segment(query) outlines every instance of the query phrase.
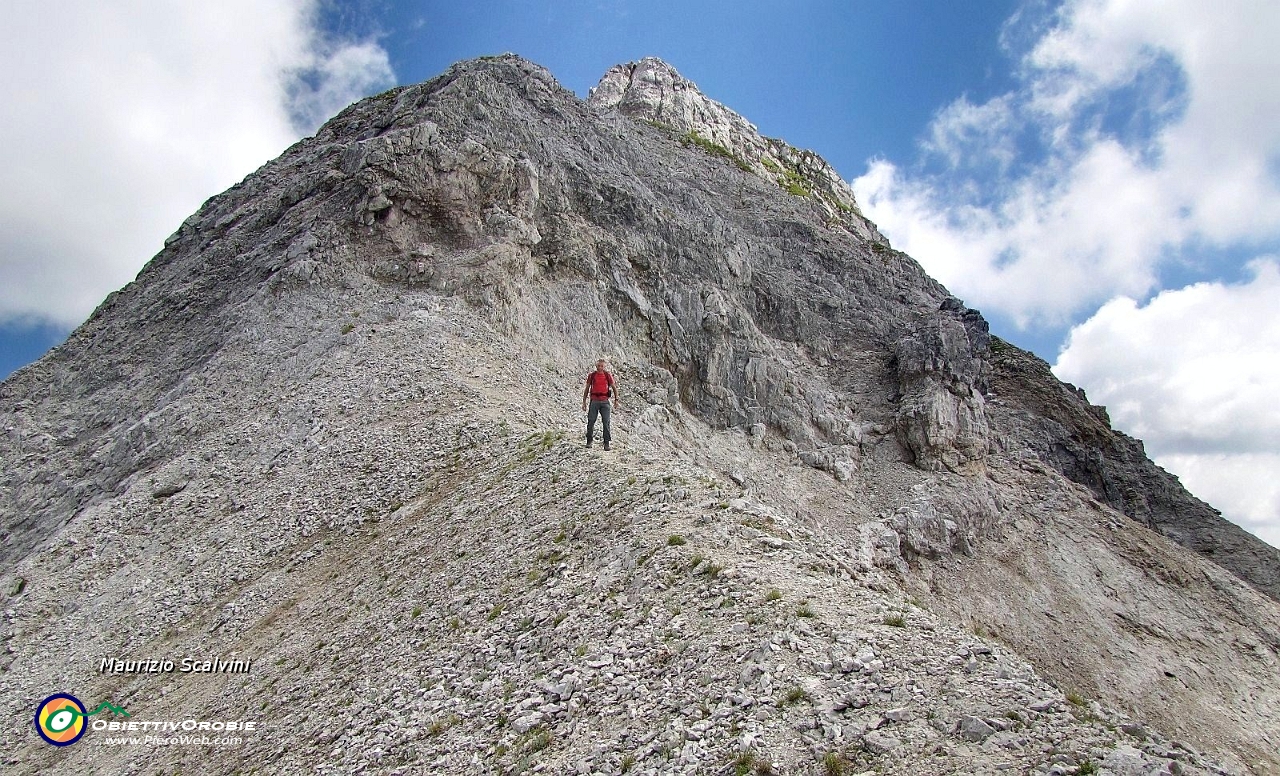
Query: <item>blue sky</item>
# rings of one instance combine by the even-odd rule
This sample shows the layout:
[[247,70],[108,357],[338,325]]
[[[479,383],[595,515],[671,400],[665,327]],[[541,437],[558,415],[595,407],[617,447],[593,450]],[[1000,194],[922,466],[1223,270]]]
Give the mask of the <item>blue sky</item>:
[[1033,0],[866,2],[409,2],[405,0],[230,0],[217,4],[68,1],[55,14],[35,4],[12,3],[0,10],[0,64],[10,76],[0,88],[0,158],[9,184],[0,192],[0,377],[35,358],[84,318],[107,293],[129,281],[187,215],[353,100],[394,84],[428,80],[459,59],[512,51],[542,64],[581,97],[611,65],[655,54],[769,135],[821,153],[856,189],[862,208],[895,243],[990,320],[996,333],[1037,353],[1109,409],[1117,426],[1145,440],[1154,458],[1231,518],[1278,544],[1280,535],[1280,415],[1272,406],[1280,378],[1280,326],[1270,308],[1280,281],[1280,109],[1280,4],[1257,0],[1212,5],[1194,0]]

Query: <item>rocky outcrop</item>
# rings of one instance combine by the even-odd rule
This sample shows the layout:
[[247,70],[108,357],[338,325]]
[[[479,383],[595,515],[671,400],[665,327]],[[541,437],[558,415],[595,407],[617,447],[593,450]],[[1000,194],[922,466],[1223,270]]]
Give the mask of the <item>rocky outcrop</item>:
[[984,395],[990,378],[988,325],[978,312],[966,308],[957,300],[950,298],[944,301],[937,314],[926,318],[913,327],[895,345],[895,356],[901,396],[896,425],[904,446],[913,453],[915,464],[932,471],[943,467],[956,472],[978,470],[991,445]]
[[797,149],[780,140],[761,136],[756,127],[734,111],[707,97],[693,84],[662,60],[650,57],[611,68],[589,93],[586,103],[596,107],[615,110],[673,133],[684,142],[726,159],[743,169],[775,183],[795,196],[808,197],[819,203],[828,220],[845,225],[864,239],[888,246],[875,226],[864,218],[856,203],[852,189],[826,161],[813,152]]

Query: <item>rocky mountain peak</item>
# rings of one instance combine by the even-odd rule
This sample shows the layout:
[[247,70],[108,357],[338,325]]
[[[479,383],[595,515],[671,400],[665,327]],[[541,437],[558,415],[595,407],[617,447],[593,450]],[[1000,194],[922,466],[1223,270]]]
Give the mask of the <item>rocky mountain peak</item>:
[[829,219],[848,224],[866,239],[887,244],[874,225],[862,218],[851,188],[825,159],[813,152],[794,148],[781,139],[763,137],[754,125],[736,112],[703,94],[693,82],[683,77],[674,67],[655,56],[612,67],[588,93],[587,104],[598,108],[615,109],[623,114],[668,130],[687,142],[728,159],[738,166],[776,184],[794,195],[809,197],[820,203]]
[[638,61],[616,65],[607,71],[596,86],[589,91],[587,104],[617,109],[629,116],[666,125],[681,132],[698,132],[711,139],[729,146],[747,139],[760,139],[756,127],[734,111],[704,95],[693,82],[683,77],[674,67],[657,57],[647,57]]

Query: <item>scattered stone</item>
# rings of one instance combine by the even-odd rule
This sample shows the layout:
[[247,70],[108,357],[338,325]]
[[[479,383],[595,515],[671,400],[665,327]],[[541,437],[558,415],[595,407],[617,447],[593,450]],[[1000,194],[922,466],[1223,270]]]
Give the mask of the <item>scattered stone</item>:
[[184,490],[189,485],[189,479],[185,477],[175,477],[158,481],[154,483],[150,494],[157,499],[162,499],[170,497]]
[[965,716],[960,719],[956,730],[961,739],[972,742],[981,742],[996,732],[994,728],[983,719],[973,716]]
[[893,736],[877,731],[871,731],[866,733],[862,737],[863,743],[867,750],[877,755],[886,755],[891,753],[901,745],[901,741]]

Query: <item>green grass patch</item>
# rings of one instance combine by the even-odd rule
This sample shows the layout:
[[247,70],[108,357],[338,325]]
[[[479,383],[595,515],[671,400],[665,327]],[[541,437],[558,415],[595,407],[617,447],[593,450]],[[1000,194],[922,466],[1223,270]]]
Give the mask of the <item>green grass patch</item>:
[[659,121],[646,119],[640,119],[645,123],[653,127],[672,134],[675,134],[677,130],[674,126],[669,125]]
[[521,461],[528,462],[548,451],[557,443],[565,437],[565,432],[561,430],[549,430],[533,433],[524,439],[521,444]]
[[774,772],[772,764],[762,758],[752,749],[748,749],[739,753],[731,763],[732,773],[736,776],[750,776],[753,772],[757,776],[772,776]]
[[779,183],[789,193],[796,196],[807,197],[813,193],[809,183],[798,171],[790,167],[788,167],[782,171],[782,178]]
[[751,172],[752,168],[748,162],[735,154],[727,148],[691,130],[679,139],[686,145],[696,145],[711,155],[719,157],[731,162],[744,171]]
[[428,735],[434,737],[442,734],[450,727],[458,723],[461,720],[456,715],[451,714],[446,717],[434,719],[427,728]]
[[552,735],[550,730],[540,725],[519,736],[516,740],[516,747],[527,753],[535,753],[546,749],[552,743]]
[[849,771],[851,767],[851,763],[842,755],[836,752],[827,752],[823,757],[821,763],[823,776],[845,776]]

